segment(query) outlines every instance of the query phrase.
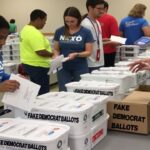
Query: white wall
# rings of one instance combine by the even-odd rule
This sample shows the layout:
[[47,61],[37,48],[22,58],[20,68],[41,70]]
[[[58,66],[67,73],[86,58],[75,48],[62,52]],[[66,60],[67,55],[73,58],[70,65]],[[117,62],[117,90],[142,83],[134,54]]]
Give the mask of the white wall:
[[[81,14],[85,14],[86,12],[86,8],[85,6],[86,0],[0,0],[0,14],[4,16],[9,20],[11,18],[15,18],[17,23],[18,28],[19,32],[20,30],[23,26],[29,22],[29,16],[32,10],[35,9],[41,9],[45,11],[48,15],[48,19],[43,31],[46,32],[54,32],[56,28],[57,28],[62,25],[63,25],[63,13],[65,9],[69,6],[74,6],[78,8],[81,12]],[[110,6],[109,10],[109,14],[110,13],[117,18],[118,22],[124,17],[127,16],[128,13],[135,3],[142,3],[146,5],[147,7],[146,14],[145,18],[150,22],[150,5],[149,0],[106,0],[108,1]]]
[[121,19],[128,15],[129,12],[135,4],[140,3],[145,4],[147,6],[145,18],[149,21],[150,24],[150,1],[148,0],[107,0],[107,3],[108,1],[110,7],[109,9],[109,13],[116,17],[116,18],[118,21],[119,23]]
[[17,26],[19,31],[23,26],[29,22],[29,17],[32,10],[37,9],[41,9],[45,11],[48,15],[47,23],[44,28],[43,30],[46,32],[54,32],[56,28],[62,25],[63,25],[63,13],[66,8],[70,6],[74,6],[78,8],[79,8],[80,11],[85,12],[86,12],[85,4],[86,0],[0,0],[0,14],[4,16],[9,20],[9,19],[14,18],[16,19]]

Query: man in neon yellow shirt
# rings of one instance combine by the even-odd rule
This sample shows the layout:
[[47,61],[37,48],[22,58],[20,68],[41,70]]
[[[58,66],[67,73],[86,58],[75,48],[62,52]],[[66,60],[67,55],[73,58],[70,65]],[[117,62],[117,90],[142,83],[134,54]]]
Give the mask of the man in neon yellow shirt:
[[29,24],[24,26],[24,27],[20,33],[20,55],[22,64],[25,71],[29,76],[31,81],[37,84],[41,85],[40,92],[39,90],[39,95],[49,92],[49,85],[50,85],[49,81],[49,77],[47,74],[49,70],[50,62],[50,58],[51,58],[53,54],[51,51],[50,45],[49,42],[40,31],[44,26],[46,22],[47,18],[47,14],[43,11],[38,9],[34,10],[33,10],[30,15],[30,22]]

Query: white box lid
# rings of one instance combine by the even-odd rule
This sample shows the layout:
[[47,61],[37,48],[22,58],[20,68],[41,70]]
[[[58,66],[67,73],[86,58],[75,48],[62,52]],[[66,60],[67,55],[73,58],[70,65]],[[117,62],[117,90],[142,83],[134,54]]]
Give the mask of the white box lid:
[[56,102],[49,102],[52,100],[44,100],[48,103],[45,103],[41,105],[41,102],[39,101],[37,101],[34,108],[32,109],[34,110],[49,111],[64,113],[75,113],[73,114],[84,112],[92,108],[93,106],[93,104],[84,102],[78,102],[70,101],[70,103],[67,99],[65,102],[65,100],[63,101],[59,99],[59,100],[54,101]]
[[86,100],[86,102],[89,102],[93,104],[101,103],[105,103],[109,97],[110,96],[102,95],[97,95],[85,94],[81,93],[67,92],[51,92],[38,96],[38,99],[39,97],[41,102],[44,99],[48,101],[50,100],[55,101],[58,99],[62,100],[60,101],[70,102],[74,101],[75,102],[81,102]]
[[87,78],[95,80],[98,79],[104,79],[105,81],[109,80],[108,81],[112,79],[124,79],[129,76],[122,74],[118,74],[116,77],[116,74],[92,74],[86,73],[88,74],[83,74],[81,75],[81,79]]
[[70,126],[53,123],[37,120],[31,120],[16,118],[4,118],[0,119],[0,138],[4,138],[18,140],[34,142],[40,142],[45,143],[53,141],[57,139],[61,136],[69,132],[70,128]]
[[101,89],[105,90],[103,89],[108,90],[116,88],[119,88],[119,84],[115,83],[100,82],[96,81],[84,81],[80,80],[79,82],[73,82],[66,84],[66,87],[77,87],[81,89],[81,88],[86,89],[84,88],[88,89],[92,89],[90,88],[95,89]]

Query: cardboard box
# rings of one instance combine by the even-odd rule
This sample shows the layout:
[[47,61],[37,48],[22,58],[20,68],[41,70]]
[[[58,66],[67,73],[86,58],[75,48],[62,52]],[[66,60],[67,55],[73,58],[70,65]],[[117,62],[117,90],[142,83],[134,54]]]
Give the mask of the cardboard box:
[[[109,129],[135,133],[148,134],[150,131],[150,92],[140,91],[134,91],[128,96],[120,102],[116,101],[112,101],[108,102],[108,112],[110,116],[108,127]],[[144,87],[147,89],[148,89],[148,87]],[[143,86],[142,89],[144,90]],[[139,88],[138,90],[140,90]]]

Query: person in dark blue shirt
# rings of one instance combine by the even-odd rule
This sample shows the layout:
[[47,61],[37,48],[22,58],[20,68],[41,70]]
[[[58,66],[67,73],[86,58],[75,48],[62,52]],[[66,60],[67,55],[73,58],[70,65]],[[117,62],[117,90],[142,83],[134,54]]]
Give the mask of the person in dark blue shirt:
[[[14,80],[9,80],[10,76],[11,75],[9,75],[4,72],[3,65],[3,60],[1,54],[0,56],[0,92],[13,92],[18,89],[20,84],[19,83],[18,81]],[[9,33],[9,24],[3,16],[0,16],[0,50],[5,43],[7,37]]]
[[74,7],[69,7],[65,10],[64,15],[64,26],[56,30],[54,37],[54,50],[55,56],[60,55],[64,55],[64,57],[68,57],[69,60],[63,63],[63,68],[57,72],[58,81],[59,87],[59,91],[66,91],[66,89],[65,84],[66,84],[72,81],[79,81],[80,79],[80,75],[89,72],[88,67],[87,61],[87,57],[91,55],[92,51],[92,44],[94,41],[91,31],[80,25],[81,21],[81,15],[78,9]]

